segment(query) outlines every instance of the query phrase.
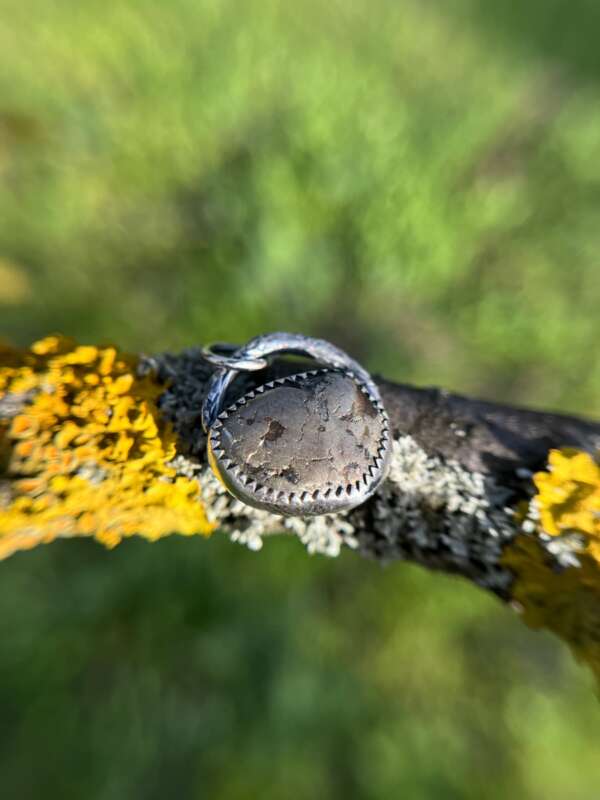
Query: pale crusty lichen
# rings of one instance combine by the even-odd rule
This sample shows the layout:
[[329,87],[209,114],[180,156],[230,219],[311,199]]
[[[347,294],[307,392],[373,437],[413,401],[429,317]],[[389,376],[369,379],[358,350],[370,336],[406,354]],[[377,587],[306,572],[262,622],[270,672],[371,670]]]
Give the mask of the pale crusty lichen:
[[538,473],[532,477],[537,491],[525,513],[523,532],[504,553],[503,562],[515,575],[511,593],[526,622],[532,627],[550,629],[568,642],[579,659],[591,665],[600,679],[600,463],[588,453],[570,449],[550,451],[547,470]]
[[121,353],[113,347],[79,346],[68,338],[51,336],[36,343],[26,350],[3,346],[0,350],[0,558],[60,537],[91,536],[111,548],[124,538],[136,533],[152,541],[174,532],[185,534],[208,534],[215,528],[206,517],[197,480],[178,474],[172,463],[176,453],[176,440],[170,426],[160,421],[156,400],[165,389],[148,376],[141,377],[136,374],[138,358]]
[[373,500],[371,515],[366,524],[357,534],[361,551],[374,553],[383,560],[404,559],[416,561],[426,566],[460,574],[505,598],[511,579],[510,571],[500,565],[501,550],[516,534],[510,491],[488,475],[468,470],[456,461],[429,454],[410,436],[404,435],[394,442],[389,477]]
[[216,478],[208,467],[200,467],[199,475],[202,499],[207,509],[207,517],[221,529],[228,532],[231,539],[255,551],[261,550],[264,536],[287,533],[296,535],[311,555],[317,553],[331,557],[337,557],[344,546],[353,549],[359,545],[353,535],[354,529],[348,518],[349,512],[310,517],[285,517],[246,505],[228,493],[221,482]]

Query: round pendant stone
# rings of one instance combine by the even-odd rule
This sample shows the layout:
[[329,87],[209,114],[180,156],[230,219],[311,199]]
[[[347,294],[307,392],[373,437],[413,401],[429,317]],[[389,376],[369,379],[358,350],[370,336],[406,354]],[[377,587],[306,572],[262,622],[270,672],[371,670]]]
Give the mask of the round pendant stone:
[[360,505],[375,491],[385,476],[390,456],[389,423],[383,406],[350,371],[324,368],[277,379],[248,392],[219,415],[209,432],[209,458],[213,469],[234,496],[247,504],[283,515],[315,515],[337,512]]

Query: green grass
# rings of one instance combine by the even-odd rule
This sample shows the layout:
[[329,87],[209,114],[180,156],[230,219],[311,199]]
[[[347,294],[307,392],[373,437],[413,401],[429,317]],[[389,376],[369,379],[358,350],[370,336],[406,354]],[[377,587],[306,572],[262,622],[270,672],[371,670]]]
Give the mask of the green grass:
[[[597,414],[600,378],[596,348],[599,337],[600,253],[600,13],[593,2],[481,0],[288,2],[0,0],[0,308],[3,336],[23,343],[56,329],[91,342],[113,340],[131,349],[171,349],[215,339],[238,340],[279,328],[327,336],[388,377],[574,412]],[[217,539],[209,543],[173,540],[152,545],[133,541],[108,554],[91,543],[65,543],[13,558],[0,567],[0,764],[6,797],[115,798],[338,798],[586,798],[597,793],[600,708],[594,704],[590,679],[552,639],[522,629],[510,612],[468,586],[400,564],[383,571],[350,555],[336,562],[307,556],[293,541],[271,542],[258,557]]]

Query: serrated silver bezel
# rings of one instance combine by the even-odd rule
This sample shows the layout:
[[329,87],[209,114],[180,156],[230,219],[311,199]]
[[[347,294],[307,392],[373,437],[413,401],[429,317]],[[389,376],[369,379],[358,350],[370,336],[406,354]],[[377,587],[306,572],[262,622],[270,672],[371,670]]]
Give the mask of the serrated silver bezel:
[[[305,371],[269,381],[247,392],[220,413],[208,432],[209,445],[215,466],[223,483],[234,496],[247,504],[279,514],[291,516],[299,516],[335,513],[355,507],[366,501],[376,490],[386,476],[391,454],[391,440],[388,416],[383,405],[364,382],[349,369],[324,367]],[[355,382],[373,405],[382,419],[382,429],[376,452],[359,480],[322,490],[306,491],[278,491],[260,484],[244,471],[243,465],[235,463],[227,455],[222,442],[221,433],[224,422],[239,409],[251,402],[258,396],[280,385],[291,384],[311,376],[333,372],[342,374]]]

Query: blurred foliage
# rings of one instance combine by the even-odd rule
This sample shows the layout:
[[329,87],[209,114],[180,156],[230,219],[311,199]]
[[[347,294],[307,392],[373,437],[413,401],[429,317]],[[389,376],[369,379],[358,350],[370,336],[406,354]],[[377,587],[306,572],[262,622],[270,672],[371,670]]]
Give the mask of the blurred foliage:
[[[207,0],[0,0],[0,302],[3,335],[22,344],[56,329],[94,343],[112,340],[129,349],[170,349],[214,339],[236,340],[280,328],[327,336],[386,376],[576,412],[597,412],[600,378],[597,362],[600,230],[600,6],[590,0],[501,0],[302,2]],[[401,564],[382,570],[349,554],[336,561],[307,557],[296,541],[272,541],[258,557],[217,538],[205,541],[127,542],[111,554],[88,542],[63,543],[4,562],[0,587],[0,763],[5,797],[118,798],[378,798],[587,798],[597,795],[600,710],[592,701],[590,677],[577,670],[558,643],[519,626],[511,612],[471,587]]]

